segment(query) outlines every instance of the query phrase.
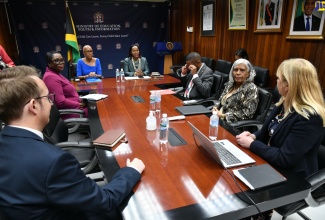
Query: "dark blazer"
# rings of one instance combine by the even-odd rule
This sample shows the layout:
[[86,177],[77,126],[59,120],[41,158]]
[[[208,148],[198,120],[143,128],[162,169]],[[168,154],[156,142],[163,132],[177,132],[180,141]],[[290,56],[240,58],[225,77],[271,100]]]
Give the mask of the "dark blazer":
[[272,21],[274,20],[275,4],[274,2],[271,2],[269,6],[269,9],[271,16],[269,14],[266,7],[268,6],[266,4],[265,9],[265,15],[264,20],[265,18],[265,24],[267,25],[271,25]]
[[272,164],[286,169],[290,169],[298,173],[303,173],[306,177],[318,170],[317,152],[321,142],[324,133],[323,122],[319,115],[310,115],[309,120],[294,112],[289,115],[282,121],[277,126],[270,140],[270,146],[267,145],[269,137],[269,133],[268,130],[269,124],[282,109],[282,105],[274,109],[266,120],[261,130],[260,130],[255,133],[256,139],[250,146],[251,151],[257,154]]
[[[304,17],[304,15],[301,15],[294,20],[294,24],[293,31],[306,31]],[[311,22],[312,22],[312,26],[311,31],[319,31],[321,19],[316,16],[312,15]]]
[[80,168],[79,163],[71,154],[64,151],[58,147],[44,142],[41,138],[28,130],[6,126],[0,136],[0,161],[0,210],[12,219],[100,219],[111,210],[116,209],[122,201],[131,191],[142,175],[133,168],[127,167],[119,170],[108,184],[101,187],[83,173]]
[[[194,84],[191,90],[189,95],[189,99],[194,99],[198,98],[201,99],[205,98],[209,98],[211,93],[211,89],[213,82],[213,71],[208,67],[204,64],[202,62],[203,67],[199,70],[198,75],[199,76],[192,80]],[[189,71],[186,76],[180,78],[183,88],[186,89],[191,80],[193,76]]]
[[[132,59],[130,58],[125,58],[124,61],[124,67],[123,69],[125,73],[125,76],[134,76],[135,70],[134,65],[133,67]],[[144,75],[147,76],[149,75],[149,68],[148,63],[145,57],[141,57],[140,65],[140,69],[142,70]]]

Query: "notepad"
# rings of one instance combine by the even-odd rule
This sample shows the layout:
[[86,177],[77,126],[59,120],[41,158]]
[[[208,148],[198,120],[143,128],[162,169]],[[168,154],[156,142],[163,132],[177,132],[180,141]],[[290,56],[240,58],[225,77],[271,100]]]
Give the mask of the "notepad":
[[99,137],[93,141],[94,146],[95,145],[107,147],[114,147],[124,136],[125,138],[125,131],[122,129],[116,129],[118,130],[110,129],[112,130],[108,130],[105,132]]
[[252,190],[256,190],[264,187],[269,186],[280,183],[286,181],[286,178],[272,167],[268,164],[263,164],[261,165],[253,166],[241,169],[233,170],[233,173]]
[[107,98],[108,95],[104,94],[89,94],[87,95],[79,97],[82,99],[93,100],[97,101],[102,99]]

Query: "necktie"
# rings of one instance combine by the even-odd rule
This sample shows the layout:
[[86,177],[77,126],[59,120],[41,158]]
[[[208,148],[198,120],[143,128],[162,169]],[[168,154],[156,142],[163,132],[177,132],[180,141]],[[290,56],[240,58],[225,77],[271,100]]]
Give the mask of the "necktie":
[[306,31],[310,31],[310,27],[309,18],[308,16],[306,19]]

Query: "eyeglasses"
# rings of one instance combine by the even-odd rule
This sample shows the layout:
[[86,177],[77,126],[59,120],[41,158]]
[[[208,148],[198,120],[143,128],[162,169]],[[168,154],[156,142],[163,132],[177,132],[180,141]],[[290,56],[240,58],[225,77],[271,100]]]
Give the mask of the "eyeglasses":
[[93,50],[85,50],[87,51],[83,51],[86,52],[93,52]]
[[52,61],[57,64],[61,63],[65,63],[64,59],[56,59],[52,60]]
[[[43,98],[48,98],[49,103],[53,104],[55,100],[55,93],[50,93],[48,95],[42,96],[41,96],[34,98],[35,100]],[[33,99],[29,100],[28,102],[26,102],[25,106],[26,105]]]

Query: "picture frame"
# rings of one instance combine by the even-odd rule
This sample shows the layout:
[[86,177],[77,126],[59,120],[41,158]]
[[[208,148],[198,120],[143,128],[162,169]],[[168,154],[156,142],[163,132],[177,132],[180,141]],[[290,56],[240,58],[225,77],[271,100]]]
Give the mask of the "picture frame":
[[283,24],[283,14],[284,8],[286,4],[286,0],[259,0],[258,6],[257,4],[256,7],[257,14],[256,12],[255,26],[256,28],[254,32],[260,33],[271,32],[282,32]]
[[248,22],[249,4],[249,0],[229,0],[229,25],[228,29],[231,30],[248,30]]
[[[302,17],[304,13],[302,10],[304,7],[305,9],[304,0],[294,0],[291,19],[289,34],[286,39],[302,39],[323,40],[324,38],[324,26],[325,14],[324,7],[321,6],[323,2],[319,1],[315,1],[314,9],[312,13],[312,19],[311,30],[309,31],[303,30],[307,27],[304,26],[306,22],[304,22],[304,18]],[[310,0],[305,0],[308,1],[312,1]]]
[[215,36],[215,15],[216,11],[215,6],[216,8],[215,0],[202,0],[201,3],[201,36]]

